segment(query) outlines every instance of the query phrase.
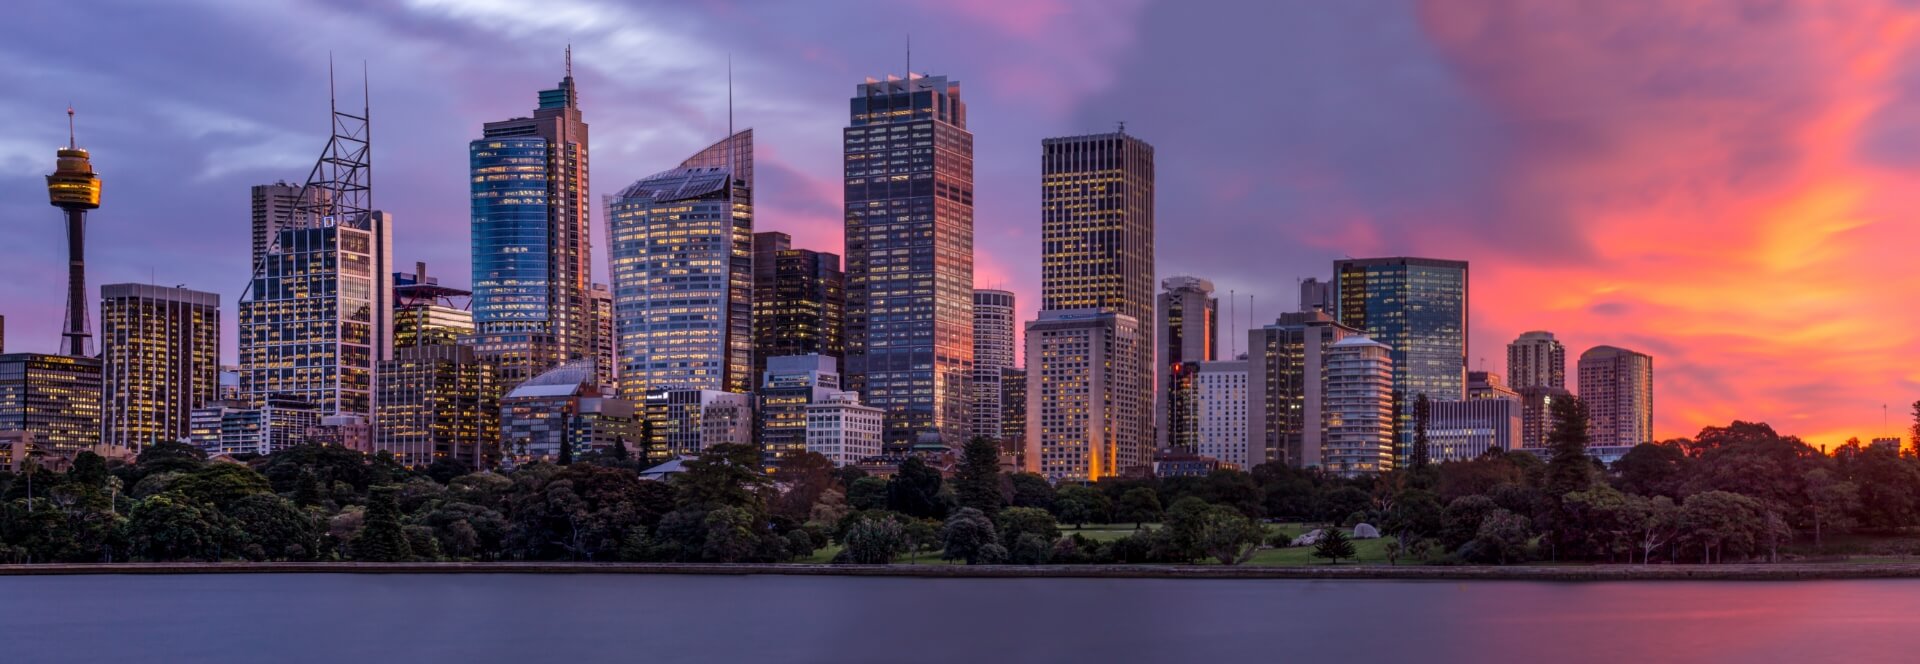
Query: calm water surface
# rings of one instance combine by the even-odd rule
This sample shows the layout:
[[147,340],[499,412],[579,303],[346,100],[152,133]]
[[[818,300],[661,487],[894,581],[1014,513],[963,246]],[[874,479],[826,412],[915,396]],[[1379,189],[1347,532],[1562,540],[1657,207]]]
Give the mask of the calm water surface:
[[621,575],[247,575],[0,577],[3,662],[601,662],[1268,662],[1272,661],[1553,662],[1847,662],[1920,661],[1920,580],[1608,583],[1223,580],[966,579]]

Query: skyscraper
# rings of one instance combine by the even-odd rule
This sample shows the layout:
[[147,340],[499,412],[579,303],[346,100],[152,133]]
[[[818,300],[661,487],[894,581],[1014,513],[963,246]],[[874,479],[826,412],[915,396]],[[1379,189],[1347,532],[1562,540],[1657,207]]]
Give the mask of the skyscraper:
[[1029,376],[1025,469],[1055,481],[1093,481],[1145,467],[1153,459],[1150,438],[1139,429],[1149,393],[1137,360],[1147,335],[1134,318],[1108,309],[1043,310],[1025,329]]
[[1556,400],[1574,397],[1572,393],[1562,388],[1537,385],[1520,389],[1522,427],[1520,436],[1522,449],[1543,449],[1547,447],[1547,438],[1556,424],[1552,416],[1552,406]]
[[1006,370],[1016,368],[1018,358],[1015,330],[1015,295],[1011,291],[982,289],[974,291],[974,354],[972,413],[970,428],[973,436],[986,437],[999,442],[1004,439],[1005,404],[1002,400]]
[[593,357],[596,326],[589,294],[591,273],[588,126],[582,119],[568,53],[567,73],[557,88],[539,92],[539,105],[532,116],[485,123],[482,138],[470,143],[471,214],[475,336],[470,340],[483,359],[497,364],[507,385],[523,381],[563,362]]
[[397,348],[392,360],[381,362],[380,408],[374,429],[373,449],[390,451],[406,466],[424,466],[441,459],[449,459],[474,468],[485,468],[490,447],[499,441],[500,386],[496,385],[494,367],[478,360],[471,346],[451,344],[430,344]]
[[1350,476],[1362,473],[1387,471],[1395,467],[1392,414],[1393,406],[1392,380],[1393,371],[1390,347],[1362,336],[1350,336],[1335,343],[1328,349],[1326,377],[1326,407],[1328,415],[1322,466],[1330,472]]
[[759,441],[767,467],[775,467],[783,460],[807,450],[808,405],[822,402],[830,395],[841,391],[836,358],[815,354],[767,358],[767,370],[756,392],[755,414]]
[[838,254],[792,248],[790,236],[779,232],[754,233],[754,268],[753,321],[755,380],[766,371],[767,358],[800,355],[817,354],[832,358],[838,373],[845,355],[844,328],[845,302],[845,281]]
[[1198,432],[1198,413],[1191,409],[1195,363],[1217,360],[1218,300],[1213,296],[1214,286],[1209,280],[1186,276],[1175,276],[1162,281],[1163,292],[1158,297],[1157,343],[1160,358],[1156,364],[1155,426],[1158,448],[1178,447],[1188,452],[1196,451],[1193,445]]
[[85,357],[92,355],[88,341],[91,337],[86,295],[84,257],[85,224],[88,211],[99,208],[101,184],[91,165],[89,152],[77,147],[73,131],[74,110],[69,107],[70,136],[69,147],[57,150],[57,171],[46,176],[50,204],[63,210],[67,234],[69,263],[66,314],[63,320],[63,352],[68,356]]
[[1323,310],[1331,313],[1335,311],[1336,298],[1333,292],[1333,284],[1316,278],[1307,278],[1300,282],[1299,307],[1299,312],[1310,312],[1318,310]]
[[95,446],[101,440],[102,362],[93,358],[31,353],[0,354],[0,431],[26,431],[37,448],[70,457],[79,451]]
[[595,326],[593,347],[597,380],[609,390],[617,386],[618,365],[617,346],[613,313],[611,288],[606,284],[594,283],[589,287],[589,298],[593,305]]
[[398,272],[393,275],[394,299],[393,347],[397,349],[420,346],[456,343],[473,332],[473,319],[470,309],[471,292],[441,285],[438,279],[427,275],[425,263],[416,263],[415,273]]
[[753,223],[751,166],[752,132],[749,128],[708,147],[674,168],[639,180],[608,200],[610,252],[621,398],[638,402],[654,391],[689,389],[745,393],[753,391],[752,362]]
[[[1135,320],[1144,334],[1153,335],[1155,315],[1154,292],[1155,175],[1153,146],[1127,133],[1123,129],[1110,133],[1045,139],[1042,143],[1042,311],[1105,307]],[[1157,379],[1152,337],[1139,348],[1133,372],[1143,381]],[[1153,402],[1142,402],[1136,429],[1152,445],[1155,413]],[[1147,382],[1146,398],[1153,399],[1165,386]],[[1211,356],[1184,358],[1188,361],[1215,359]]]
[[102,443],[137,450],[156,443],[188,439],[193,410],[218,398],[220,335],[219,295],[179,288],[127,283],[103,285],[101,303],[103,380]]
[[1248,402],[1249,360],[1198,362],[1193,376],[1196,431],[1193,452],[1249,470],[1265,460],[1256,461],[1252,457],[1249,442],[1249,415]]
[[[1396,257],[1334,261],[1335,314],[1342,323],[1391,348],[1395,397],[1410,405],[1421,394],[1432,400],[1456,401],[1464,398],[1468,334],[1468,263],[1460,261]],[[1411,409],[1401,408],[1400,444],[1403,449],[1412,441]]]
[[1530,331],[1522,334],[1507,346],[1507,375],[1510,385],[1516,390],[1537,386],[1565,388],[1565,348],[1549,331]]
[[303,208],[302,195],[310,197],[321,195],[319,189],[309,190],[297,184],[290,184],[283,180],[270,184],[256,185],[251,188],[252,200],[252,264],[258,265],[276,240],[281,229],[308,225],[305,221],[299,219]]
[[850,122],[843,132],[848,356],[845,365],[850,388],[861,393],[866,404],[886,412],[885,445],[900,451],[918,445],[959,447],[967,437],[973,345],[973,142],[958,81],[908,72],[907,78],[863,82],[850,100]]
[[1651,356],[1627,349],[1609,346],[1597,346],[1581,354],[1578,367],[1579,397],[1586,405],[1589,417],[1589,447],[1627,447],[1653,441],[1653,360]]
[[1334,320],[1326,310],[1282,314],[1273,324],[1248,331],[1248,426],[1249,464],[1253,466],[1270,462],[1283,462],[1295,467],[1323,466],[1329,414],[1326,395],[1327,363],[1332,345],[1359,332]]

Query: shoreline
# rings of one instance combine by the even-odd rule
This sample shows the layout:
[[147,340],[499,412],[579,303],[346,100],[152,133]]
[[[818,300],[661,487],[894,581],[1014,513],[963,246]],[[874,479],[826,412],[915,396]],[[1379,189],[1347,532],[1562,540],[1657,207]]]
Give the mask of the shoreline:
[[1370,565],[1255,567],[1136,565],[1013,566],[638,563],[545,562],[371,563],[343,562],[238,562],[230,563],[154,563],[18,564],[0,565],[0,577],[132,574],[573,574],[750,575],[951,578],[1215,579],[1302,580],[1446,580],[1610,581],[1779,581],[1920,578],[1920,563],[1659,565],[1386,566]]

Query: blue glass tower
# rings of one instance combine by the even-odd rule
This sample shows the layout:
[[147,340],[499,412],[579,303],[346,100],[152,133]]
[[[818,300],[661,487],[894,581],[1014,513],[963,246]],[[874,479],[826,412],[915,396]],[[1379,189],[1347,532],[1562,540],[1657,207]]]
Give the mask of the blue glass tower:
[[1334,263],[1336,310],[1339,321],[1391,348],[1394,398],[1401,400],[1400,436],[1403,446],[1412,436],[1410,403],[1422,394],[1433,400],[1455,401],[1464,399],[1468,341],[1468,264],[1464,261],[1396,257],[1340,260]]

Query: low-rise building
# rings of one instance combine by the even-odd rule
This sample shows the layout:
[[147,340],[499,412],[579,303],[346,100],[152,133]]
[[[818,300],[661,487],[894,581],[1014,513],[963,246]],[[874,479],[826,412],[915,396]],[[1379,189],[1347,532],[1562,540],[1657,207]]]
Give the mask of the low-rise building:
[[863,460],[881,456],[884,428],[884,410],[861,404],[857,392],[833,392],[819,402],[806,405],[806,450],[822,454],[838,466],[857,464]]

